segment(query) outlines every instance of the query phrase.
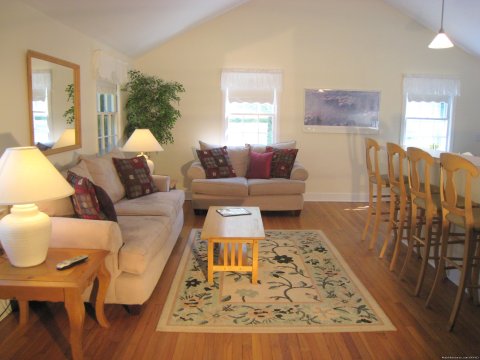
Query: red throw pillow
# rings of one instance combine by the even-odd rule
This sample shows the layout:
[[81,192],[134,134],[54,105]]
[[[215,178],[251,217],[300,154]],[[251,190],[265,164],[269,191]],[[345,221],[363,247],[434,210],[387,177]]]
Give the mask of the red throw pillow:
[[251,178],[262,179],[266,179],[270,178],[272,158],[273,158],[273,152],[269,152],[261,153],[250,151],[250,159],[249,166],[247,171],[246,178],[253,179]]
[[105,220],[106,218],[105,214],[101,212],[100,205],[96,196],[94,185],[88,178],[82,177],[68,170],[67,175],[67,181],[71,184],[75,191],[75,192],[71,197],[75,213],[79,217],[84,219]]
[[267,146],[265,151],[273,151],[273,156],[272,160],[270,178],[285,178],[289,179],[298,151],[298,149],[278,149],[268,146]]
[[128,199],[132,199],[153,193],[158,191],[158,190],[154,183],[149,171],[148,165],[144,156],[138,156],[130,159],[112,158],[115,167],[122,183],[125,188],[126,196]]
[[214,178],[223,178],[236,177],[236,173],[232,166],[230,159],[228,155],[227,147],[225,145],[224,147],[211,149],[207,150],[197,150],[197,154],[200,161],[205,171],[207,179]]

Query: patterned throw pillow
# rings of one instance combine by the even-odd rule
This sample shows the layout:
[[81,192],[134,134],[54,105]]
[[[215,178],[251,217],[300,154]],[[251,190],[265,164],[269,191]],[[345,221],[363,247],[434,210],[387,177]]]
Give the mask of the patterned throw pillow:
[[273,156],[272,160],[270,178],[284,178],[289,179],[298,151],[298,149],[278,149],[268,146],[266,148],[267,152],[273,151]]
[[228,155],[227,147],[225,145],[224,147],[211,149],[207,150],[197,150],[197,154],[200,161],[205,171],[207,179],[216,178],[221,178],[236,177],[236,173],[232,166],[231,162]]
[[68,170],[67,175],[67,181],[71,184],[75,191],[75,192],[71,197],[75,213],[79,217],[84,219],[105,220],[106,216],[101,212],[99,203],[96,196],[94,185],[88,178],[82,177]]
[[157,192],[159,192],[153,181],[145,157],[141,156],[128,159],[112,158],[115,167],[123,185],[125,188],[127,198],[131,199]]

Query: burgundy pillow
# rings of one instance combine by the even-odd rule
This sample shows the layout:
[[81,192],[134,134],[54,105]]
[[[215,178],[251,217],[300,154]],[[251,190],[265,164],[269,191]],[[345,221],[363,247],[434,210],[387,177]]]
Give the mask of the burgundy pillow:
[[298,151],[298,149],[279,149],[267,146],[265,151],[273,151],[273,156],[272,160],[270,178],[285,178],[289,179]]
[[101,211],[99,202],[96,196],[95,189],[93,183],[87,178],[79,176],[73,172],[69,171],[67,173],[67,181],[71,184],[75,191],[71,198],[75,212],[77,216],[84,219],[105,220],[106,218],[105,214]]
[[273,152],[269,152],[261,153],[250,151],[250,159],[249,166],[247,171],[246,178],[266,179],[270,178],[272,158],[273,158]]
[[232,166],[230,159],[228,155],[227,147],[226,146],[207,150],[197,150],[197,154],[200,161],[205,171],[207,179],[216,178],[221,178],[236,177],[236,173]]
[[152,179],[148,165],[144,156],[138,156],[130,159],[112,158],[115,167],[122,183],[125,188],[126,196],[128,199],[132,199],[153,193],[159,191]]
[[105,215],[106,219],[111,221],[118,222],[116,211],[114,207],[114,205],[111,199],[105,190],[101,187],[97,185],[92,183],[94,187],[96,196],[100,207],[101,212]]

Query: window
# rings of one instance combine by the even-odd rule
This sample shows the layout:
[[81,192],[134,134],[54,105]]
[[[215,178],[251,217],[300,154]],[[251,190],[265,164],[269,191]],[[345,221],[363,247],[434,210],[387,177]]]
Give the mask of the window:
[[404,147],[413,146],[425,149],[430,149],[442,151],[450,151],[451,147],[451,133],[454,111],[454,102],[455,96],[459,95],[459,81],[450,79],[410,76],[404,77],[404,100],[405,106],[403,128],[402,144]]
[[118,98],[116,85],[103,83],[97,83],[97,117],[98,139],[98,150],[100,154],[108,153],[114,148],[116,147],[119,139],[118,109],[117,98]]
[[33,100],[32,103],[34,131],[35,136],[34,141],[35,143],[50,144],[54,143],[51,135],[49,129],[52,128],[51,123],[51,115],[51,71],[34,71],[32,74],[32,85],[33,83],[32,96]]
[[277,71],[266,72],[264,71],[233,71],[227,70],[222,72],[222,89],[224,94],[225,106],[225,142],[230,145],[242,145],[247,143],[256,144],[270,144],[276,141],[276,137],[278,98],[278,94],[281,90],[281,73]]

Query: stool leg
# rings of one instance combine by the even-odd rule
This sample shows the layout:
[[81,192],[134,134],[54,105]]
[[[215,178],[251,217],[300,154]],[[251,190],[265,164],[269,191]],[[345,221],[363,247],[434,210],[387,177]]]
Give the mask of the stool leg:
[[369,181],[369,201],[367,217],[361,240],[365,240],[367,234],[371,219],[373,208],[373,183]]
[[[475,285],[479,285],[480,271],[480,242],[478,238],[479,234],[480,233],[475,233],[475,235],[473,239],[473,246],[476,247],[475,257],[474,262],[472,265],[473,268],[472,273],[472,284]],[[478,306],[479,304],[479,293],[478,295],[479,289],[477,288],[471,288],[474,305]]]
[[425,307],[429,307],[430,303],[437,288],[443,276],[445,269],[445,259],[447,252],[448,239],[450,230],[450,223],[443,217],[442,222],[441,250],[440,255],[438,266],[433,284],[425,304]]
[[432,215],[430,211],[426,211],[425,235],[424,239],[425,243],[424,248],[424,256],[422,257],[422,261],[415,291],[415,296],[419,296],[423,282],[426,270],[430,256],[430,250],[432,238],[432,221],[433,223]]
[[411,218],[410,233],[408,239],[408,244],[407,251],[403,265],[400,274],[400,279],[404,279],[403,278],[405,274],[408,263],[411,257],[414,245],[414,241],[413,237],[414,231],[417,225],[415,220],[417,216],[417,208],[416,204],[412,202],[411,207]]
[[[406,199],[401,197],[400,202],[400,210],[399,219],[397,227],[397,235],[394,250],[390,264],[389,268],[390,272],[394,270],[398,257],[400,247],[403,237],[404,225],[406,217],[410,218],[409,214],[407,214],[406,205]],[[407,238],[409,238],[410,228],[410,224],[408,221],[407,228]]]
[[391,233],[393,228],[394,228],[393,224],[396,223],[397,219],[396,200],[397,196],[391,190],[390,195],[389,217],[389,218],[387,230],[386,234],[381,251],[379,257],[379,258],[383,258],[385,253],[388,246],[389,241],[391,237]]
[[377,241],[377,238],[379,226],[382,214],[382,188],[381,184],[377,184],[377,199],[375,207],[376,210],[373,230],[371,239],[369,243],[369,250],[373,249],[373,248]]

